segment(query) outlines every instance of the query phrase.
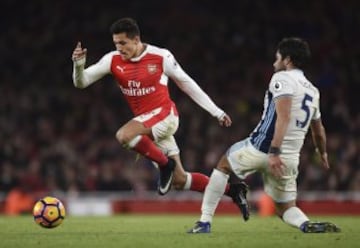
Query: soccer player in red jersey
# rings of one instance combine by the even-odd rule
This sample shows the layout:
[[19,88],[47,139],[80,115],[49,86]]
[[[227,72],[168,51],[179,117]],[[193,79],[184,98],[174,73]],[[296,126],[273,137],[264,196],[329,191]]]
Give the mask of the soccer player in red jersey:
[[[184,170],[180,160],[179,149],[173,136],[177,129],[179,121],[178,112],[174,103],[169,96],[168,85],[168,79],[171,78],[179,88],[192,98],[195,102],[218,120],[221,126],[229,127],[232,123],[231,118],[212,101],[209,97],[187,73],[180,66],[169,50],[141,42],[140,31],[136,21],[131,18],[124,18],[113,23],[110,29],[116,50],[105,54],[97,63],[85,68],[87,49],[82,47],[79,41],[72,54],[73,66],[73,82],[76,88],[85,88],[97,81],[105,75],[110,74],[115,78],[135,117],[122,126],[116,133],[116,138],[123,147],[133,150],[151,160],[158,165],[160,173],[158,188],[159,194],[163,195],[167,193],[172,185],[177,189],[188,189],[203,192],[209,180],[206,175],[199,173],[189,173]],[[228,196],[232,192],[238,193],[239,188],[235,189],[228,187]]]

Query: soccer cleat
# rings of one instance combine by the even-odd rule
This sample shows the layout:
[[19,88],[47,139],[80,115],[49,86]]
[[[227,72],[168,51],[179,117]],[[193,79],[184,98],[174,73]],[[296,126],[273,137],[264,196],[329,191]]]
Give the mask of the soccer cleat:
[[341,230],[339,227],[332,223],[328,222],[320,222],[306,221],[300,226],[300,230],[304,232],[305,233],[326,233],[341,232]]
[[246,197],[248,189],[248,187],[246,183],[244,182],[239,182],[241,183],[231,184],[230,183],[230,188],[228,194],[232,199],[234,203],[238,206],[241,211],[244,220],[246,221],[248,220],[250,216],[249,205]]
[[188,233],[210,233],[211,231],[211,226],[210,222],[205,222],[197,221],[195,225],[192,229],[188,230],[187,234]]
[[159,168],[160,174],[158,185],[158,192],[160,195],[164,195],[170,190],[173,178],[174,170],[176,165],[174,160],[170,158],[168,158],[168,163],[164,166]]

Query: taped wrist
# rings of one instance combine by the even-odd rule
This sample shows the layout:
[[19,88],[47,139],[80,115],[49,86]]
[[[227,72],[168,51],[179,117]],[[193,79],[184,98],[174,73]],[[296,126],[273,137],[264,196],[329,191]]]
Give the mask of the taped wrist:
[[268,154],[279,155],[281,154],[281,149],[278,147],[270,146],[269,151],[268,149]]

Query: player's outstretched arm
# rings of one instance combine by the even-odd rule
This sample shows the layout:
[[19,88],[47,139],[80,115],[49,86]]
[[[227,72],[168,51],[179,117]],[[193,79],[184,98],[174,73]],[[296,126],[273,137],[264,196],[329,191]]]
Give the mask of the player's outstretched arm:
[[106,54],[101,60],[85,69],[87,50],[86,48],[82,48],[81,42],[78,42],[72,54],[73,68],[73,74],[72,74],[74,86],[78,88],[82,89],[87,87],[101,78],[110,72],[110,68],[112,53]]
[[177,62],[172,54],[169,51],[164,58],[164,68],[165,74],[169,76],[177,85],[181,90],[185,93],[195,102],[201,107],[205,110],[209,112],[210,114],[218,119],[220,125],[227,127],[231,126],[232,122],[230,117],[212,101],[212,100],[193,79],[185,72]]

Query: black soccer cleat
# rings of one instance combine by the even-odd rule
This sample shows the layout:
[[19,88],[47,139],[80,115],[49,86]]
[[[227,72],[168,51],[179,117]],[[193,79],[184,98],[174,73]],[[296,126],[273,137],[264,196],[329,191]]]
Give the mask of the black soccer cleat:
[[328,222],[320,222],[306,221],[300,226],[300,230],[304,232],[305,233],[328,233],[341,232],[341,230],[339,227],[332,223]]
[[242,182],[238,183],[230,184],[230,188],[228,194],[232,199],[234,203],[238,206],[241,211],[244,220],[246,221],[248,220],[250,216],[249,205],[246,197],[248,189],[248,185],[244,182]]
[[159,176],[158,188],[158,192],[160,195],[164,195],[171,189],[172,179],[173,181],[174,170],[176,165],[175,161],[171,158],[168,158],[168,162],[165,166],[159,167],[160,177]]

